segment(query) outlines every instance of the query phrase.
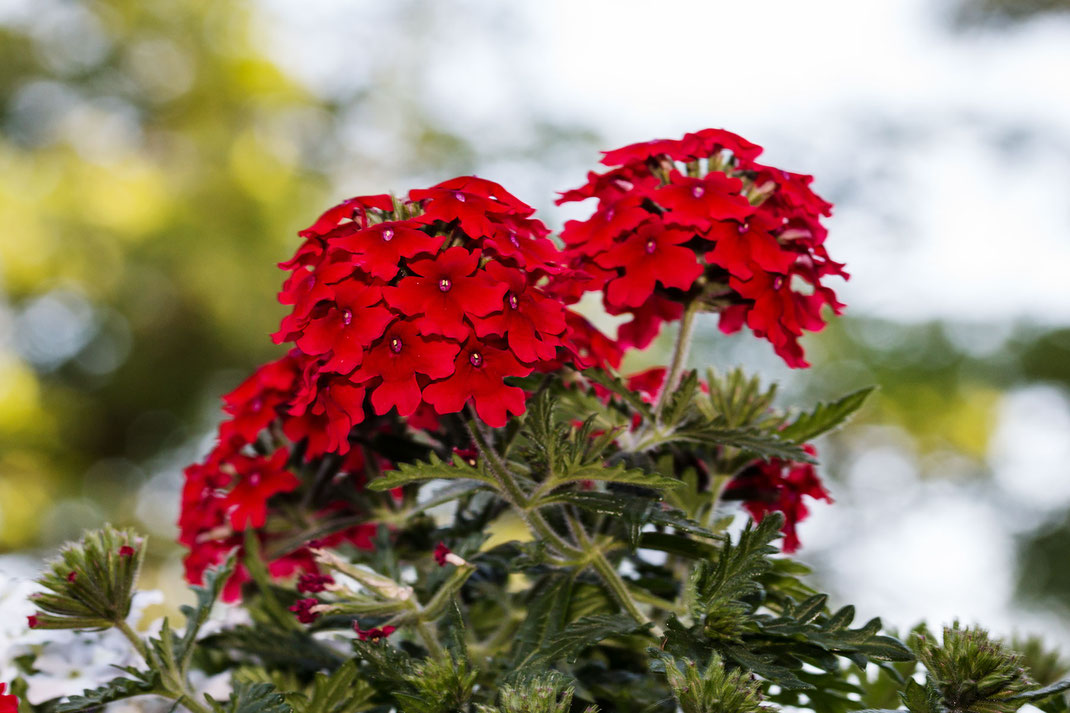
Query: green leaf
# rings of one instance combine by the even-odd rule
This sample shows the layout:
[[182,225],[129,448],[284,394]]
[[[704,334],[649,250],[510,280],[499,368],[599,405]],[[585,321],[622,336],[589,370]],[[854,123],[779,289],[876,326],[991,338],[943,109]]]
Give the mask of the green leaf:
[[559,485],[576,482],[589,481],[612,482],[640,486],[656,490],[669,489],[678,487],[683,484],[680,480],[653,473],[648,473],[642,470],[625,468],[622,464],[608,466],[598,463],[593,464],[578,465],[556,479],[555,483]]
[[198,647],[217,651],[235,664],[260,665],[271,670],[295,670],[303,674],[310,674],[321,669],[334,669],[342,663],[342,658],[338,653],[311,636],[307,631],[281,630],[265,624],[253,626],[236,626],[206,637],[198,643]]
[[186,620],[185,632],[175,647],[175,655],[181,663],[183,670],[193,651],[193,646],[200,629],[207,620],[213,606],[219,597],[236,564],[236,553],[232,553],[221,566],[206,571],[203,578],[204,585],[191,587],[195,597],[195,605],[183,605],[179,608]]
[[241,682],[236,684],[229,698],[223,702],[219,702],[206,695],[208,700],[216,713],[292,713],[291,707],[271,683],[260,682],[256,683]]
[[122,677],[115,678],[99,688],[85,690],[82,695],[71,695],[67,700],[56,705],[53,713],[78,713],[99,708],[109,703],[137,696],[162,692],[159,688],[159,674],[153,671],[139,672],[140,680]]
[[493,477],[479,469],[471,467],[460,457],[455,455],[450,463],[443,462],[436,454],[432,453],[427,462],[409,463],[400,463],[396,470],[387,471],[366,485],[369,489],[379,491],[389,490],[416,482],[439,479],[468,479],[482,482],[493,487],[497,485]]
[[539,504],[569,503],[592,513],[611,515],[636,519],[642,524],[652,524],[673,527],[678,531],[710,538],[715,537],[715,533],[703,527],[689,518],[682,512],[658,499],[625,493],[616,493],[589,491],[563,491],[541,498]]
[[1017,694],[1011,697],[1012,700],[1033,701],[1037,701],[1063,692],[1070,691],[1070,678],[1044,687]]
[[602,614],[583,617],[567,625],[561,631],[541,645],[535,655],[526,662],[526,666],[536,667],[553,663],[562,660],[571,664],[583,650],[608,638],[632,633],[644,627],[636,624],[635,620],[628,616],[617,614]]
[[811,411],[800,415],[779,433],[781,438],[788,442],[800,444],[832,430],[841,425],[862,406],[875,387],[868,387],[856,391],[828,404],[820,403]]
[[709,390],[708,403],[711,418],[718,424],[731,428],[738,428],[746,426],[778,426],[781,419],[771,416],[771,408],[777,389],[775,383],[763,391],[759,376],[747,378],[741,368],[737,368],[723,376],[719,375],[712,369],[707,370],[707,381]]
[[565,627],[567,614],[572,596],[573,582],[572,576],[563,572],[555,572],[544,576],[537,581],[530,591],[526,603],[526,615],[523,623],[514,635],[515,643],[513,651],[514,669],[551,643]]
[[292,695],[288,697],[296,713],[354,713],[364,708],[374,694],[374,689],[359,677],[358,663],[356,659],[350,659],[331,673],[320,672],[316,675],[309,695]]
[[717,555],[717,550],[713,545],[684,536],[670,533],[643,532],[639,540],[638,548],[660,551],[692,559],[707,560]]
[[777,458],[790,461],[814,463],[815,459],[801,448],[797,443],[779,434],[752,427],[740,428],[722,428],[706,424],[699,424],[686,427],[672,434],[666,439],[671,441],[695,443],[711,446],[724,446],[736,448],[753,454],[764,459]]
[[686,416],[698,390],[698,372],[692,369],[685,377],[670,398],[666,408],[662,415],[662,423],[671,428],[683,421]]
[[739,536],[738,541],[733,544],[730,540],[723,546],[715,563],[701,562],[696,566],[689,585],[697,608],[705,613],[760,591],[759,577],[773,568],[768,556],[778,551],[770,543],[779,537],[784,520],[780,513],[768,513],[756,527],[751,520]]
[[900,694],[901,699],[910,713],[943,713],[943,708],[941,704],[938,692],[930,685],[921,685],[912,679],[908,679],[906,687]]
[[593,368],[582,372],[583,376],[607,389],[618,396],[634,410],[642,416],[644,420],[653,421],[653,410],[638,394],[633,391],[619,378],[611,375],[599,368]]

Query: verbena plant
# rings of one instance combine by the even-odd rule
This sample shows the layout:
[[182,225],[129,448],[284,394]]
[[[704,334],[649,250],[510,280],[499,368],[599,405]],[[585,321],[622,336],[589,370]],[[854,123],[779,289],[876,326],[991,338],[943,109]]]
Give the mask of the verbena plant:
[[[187,470],[179,528],[195,599],[180,627],[165,620],[156,635],[141,635],[126,623],[145,545],[133,533],[106,528],[69,547],[42,577],[31,626],[40,629],[121,629],[142,660],[114,680],[79,696],[21,705],[43,713],[83,713],[135,695],[161,697],[194,713],[476,713],[543,713],[590,710],[648,713],[751,713],[780,706],[829,713],[903,706],[912,713],[1008,713],[1031,701],[1051,713],[1066,711],[1066,682],[1052,682],[1056,665],[1031,652],[1032,664],[981,630],[950,626],[937,638],[919,627],[906,643],[883,631],[879,618],[856,624],[852,606],[836,608],[801,579],[809,570],[790,557],[809,498],[830,499],[815,471],[812,440],[841,424],[864,403],[867,389],[805,411],[776,409],[773,390],[740,371],[698,373],[687,368],[695,316],[717,312],[723,332],[751,329],[793,367],[807,366],[798,337],[823,326],[822,308],[843,309],[826,280],[847,275],[827,254],[822,219],[832,208],[809,188],[810,178],[757,163],[761,148],[727,131],[704,130],[675,141],[653,141],[606,153],[606,170],[560,200],[598,199],[591,218],[568,222],[557,241],[525,204],[491,181],[466,176],[400,197],[364,195],[331,208],[302,234],[279,300],[292,308],[274,339],[294,346],[228,394],[215,450]],[[670,322],[680,322],[669,366],[626,377],[617,372],[625,350],[644,348]],[[590,292],[601,293],[606,313],[631,316],[610,338],[573,308]],[[194,690],[190,672],[230,673],[233,693],[223,701]],[[247,621],[200,633],[219,598],[246,610]],[[755,519],[732,536],[726,533],[739,503]],[[14,696],[0,696],[0,713],[17,709]]]

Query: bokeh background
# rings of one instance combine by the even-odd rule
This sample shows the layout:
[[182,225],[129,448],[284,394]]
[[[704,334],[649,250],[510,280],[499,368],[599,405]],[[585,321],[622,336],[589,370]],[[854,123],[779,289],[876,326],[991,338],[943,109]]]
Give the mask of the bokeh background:
[[729,128],[767,147],[768,162],[817,176],[816,188],[837,205],[828,247],[854,274],[841,291],[849,314],[805,343],[815,367],[801,374],[782,367],[765,342],[721,336],[704,321],[694,363],[746,366],[784,384],[784,404],[827,397],[874,382],[882,389],[854,424],[820,444],[836,506],[819,506],[802,528],[803,557],[837,598],[902,629],[919,622],[981,621],[1003,634],[1037,632],[1070,652],[1070,199],[1070,4],[1064,0],[835,0],[784,1],[478,0],[225,0],[0,0],[0,571],[19,577],[55,544],[105,520],[136,526],[156,538],[149,585],[177,592],[181,586],[173,540],[181,468],[207,449],[220,396],[260,362],[280,353],[268,337],[282,313],[273,298],[298,231],[336,200],[361,192],[402,191],[470,172],[501,182],[541,210],[554,228],[588,208],[554,209],[553,193],[580,183],[601,149],[711,126]]

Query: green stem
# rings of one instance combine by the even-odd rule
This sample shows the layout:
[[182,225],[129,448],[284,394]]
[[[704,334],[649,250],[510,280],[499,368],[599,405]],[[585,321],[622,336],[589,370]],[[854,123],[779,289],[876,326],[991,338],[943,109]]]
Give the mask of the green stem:
[[686,307],[680,323],[669,368],[663,385],[654,409],[655,422],[660,424],[661,415],[671,396],[677,388],[688,357],[693,337],[695,317],[699,310],[699,300],[690,301]]
[[[195,694],[191,692],[181,672],[176,671],[172,661],[163,673],[163,679],[167,685],[169,697],[187,708],[192,713],[210,713],[207,708],[196,701]],[[143,639],[134,631],[124,619],[119,619],[115,623],[117,629],[121,632],[147,664],[152,667],[159,665],[158,661],[155,665],[150,659],[150,651]]]
[[295,618],[286,611],[276,598],[271,590],[271,580],[262,558],[259,540],[254,529],[249,528],[245,532],[244,542],[245,548],[245,566],[258,588],[267,613],[281,628],[299,630],[300,627]]
[[148,646],[145,643],[123,618],[116,621],[116,626],[127,639],[146,663],[150,663]]
[[416,618],[416,629],[432,657],[437,658],[443,658],[447,655],[445,650],[438,641],[436,637],[427,624],[422,618],[422,614]]
[[[650,619],[642,612],[623,579],[601,551],[593,548],[589,552],[591,559],[591,563],[621,605],[636,622],[643,625],[651,623]],[[652,632],[655,637],[661,637],[663,633],[659,625],[654,624]]]
[[538,509],[529,508],[529,499],[506,466],[477,425],[473,427],[469,422],[465,421],[465,427],[481,455],[487,462],[499,486],[499,491],[533,534],[544,537],[554,548],[567,557],[574,557],[582,555],[583,551],[573,546],[557,533]]

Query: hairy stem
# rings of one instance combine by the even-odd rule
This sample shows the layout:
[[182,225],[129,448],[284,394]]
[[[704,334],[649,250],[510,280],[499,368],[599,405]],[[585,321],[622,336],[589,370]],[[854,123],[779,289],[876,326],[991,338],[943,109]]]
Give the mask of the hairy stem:
[[661,415],[671,396],[677,388],[688,357],[693,337],[695,318],[699,308],[699,300],[692,300],[686,307],[682,316],[673,351],[672,358],[665,380],[657,400],[654,411],[656,423],[660,423]]
[[131,644],[142,658],[148,663],[150,663],[149,652],[146,644],[141,638],[129,625],[123,618],[116,621],[116,626],[125,637]]
[[[192,713],[209,713],[208,709],[196,701],[195,693],[191,691],[183,673],[176,669],[173,661],[167,664],[168,670],[163,671],[163,680],[169,689],[168,697],[187,708]],[[146,663],[151,667],[155,666],[150,657],[150,652],[145,642],[124,619],[120,619],[115,622],[116,627],[131,644]]]
[[583,551],[573,546],[557,533],[538,509],[529,509],[529,499],[505,464],[498,455],[486,436],[480,430],[478,424],[474,427],[465,420],[465,426],[482,457],[486,460],[499,486],[501,494],[520,517],[534,535],[544,537],[552,547],[567,557],[574,557],[582,555]]
[[[641,610],[638,603],[632,595],[625,582],[600,549],[592,549],[590,553],[591,563],[621,605],[638,624],[648,624],[652,622]],[[655,637],[661,637],[663,632],[660,626],[654,623],[652,631]]]
[[438,641],[434,633],[422,618],[416,618],[416,629],[432,657],[437,658],[443,658],[446,654],[445,650]]

